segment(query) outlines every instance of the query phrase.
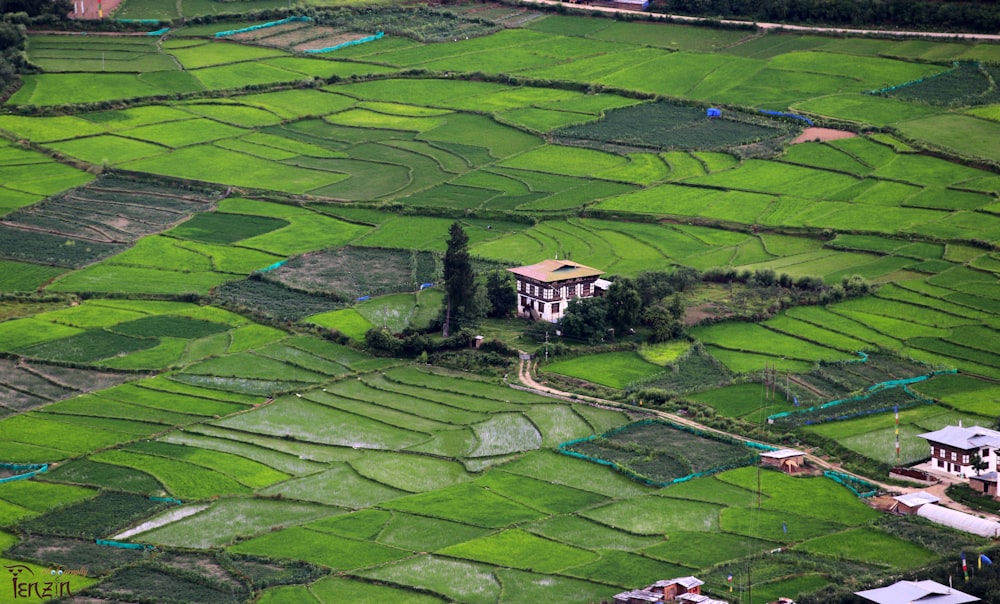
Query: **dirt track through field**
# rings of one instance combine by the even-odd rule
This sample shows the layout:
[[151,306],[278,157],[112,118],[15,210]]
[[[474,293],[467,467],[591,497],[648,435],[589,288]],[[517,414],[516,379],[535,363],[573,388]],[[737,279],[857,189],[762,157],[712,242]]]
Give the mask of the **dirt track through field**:
[[[806,458],[814,466],[832,470],[844,474],[850,475],[875,485],[887,493],[910,493],[920,491],[929,492],[938,497],[942,505],[969,514],[1000,522],[997,516],[972,509],[949,498],[945,492],[947,484],[941,483],[928,487],[902,487],[888,484],[866,477],[857,475],[847,471],[839,464],[828,461],[807,453]],[[558,390],[539,383],[533,377],[531,371],[532,361],[531,356],[520,350],[520,361],[518,378],[523,385],[539,394],[569,401],[577,401],[602,407],[623,410],[623,405],[613,401]],[[706,432],[716,433],[743,442],[752,442],[743,436],[709,427],[682,416],[644,407],[643,412],[651,415]],[[754,442],[781,448],[780,446],[753,439]]]

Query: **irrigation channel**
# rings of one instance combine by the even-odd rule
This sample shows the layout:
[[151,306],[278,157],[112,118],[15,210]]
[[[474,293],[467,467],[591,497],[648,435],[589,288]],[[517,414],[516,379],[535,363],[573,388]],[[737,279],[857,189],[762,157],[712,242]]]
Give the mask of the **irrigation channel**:
[[[830,462],[810,453],[806,453],[806,458],[814,465],[857,478],[875,485],[886,492],[909,493],[920,491],[928,492],[938,497],[943,505],[973,515],[987,517],[1000,523],[1000,517],[975,510],[948,497],[945,491],[948,485],[945,481],[929,487],[904,487],[889,484],[867,477],[857,475],[846,470],[838,464]],[[531,369],[532,361],[530,354],[519,350],[520,361],[518,378],[523,386],[539,394],[572,402],[580,402],[620,410],[635,411],[635,408],[614,401],[563,391],[546,386],[534,380]],[[741,435],[716,429],[679,415],[653,409],[644,408],[642,412],[696,429],[721,435],[746,443],[751,440]],[[754,439],[753,442],[769,445],[778,448],[782,446]]]

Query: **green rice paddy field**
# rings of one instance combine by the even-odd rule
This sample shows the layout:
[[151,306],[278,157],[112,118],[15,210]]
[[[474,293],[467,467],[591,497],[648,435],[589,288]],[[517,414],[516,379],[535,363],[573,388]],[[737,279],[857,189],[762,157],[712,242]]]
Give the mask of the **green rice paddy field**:
[[[1000,398],[1000,284],[1000,139],[996,105],[966,107],[938,88],[914,87],[901,96],[868,94],[889,85],[962,76],[951,62],[1000,57],[989,44],[869,40],[701,28],[538,13],[510,7],[468,12],[429,9],[340,14],[334,27],[297,22],[216,39],[215,32],[261,23],[236,19],[173,29],[166,37],[30,35],[28,56],[39,68],[0,108],[0,453],[3,476],[24,472],[26,464],[51,464],[37,479],[0,483],[0,543],[4,564],[93,565],[93,540],[111,538],[160,548],[162,563],[140,569],[126,556],[103,556],[102,571],[72,584],[79,591],[97,582],[123,599],[156,600],[149,582],[197,601],[231,601],[233,592],[268,603],[368,601],[501,603],[601,601],[661,579],[693,574],[706,581],[706,591],[725,600],[730,572],[741,594],[753,567],[753,603],[813,592],[852,574],[898,575],[983,544],[885,518],[835,482],[740,468],[654,490],[612,469],[555,452],[559,444],[625,426],[634,418],[621,410],[510,389],[502,380],[372,355],[363,346],[368,329],[427,329],[444,305],[439,271],[451,223],[461,221],[476,261],[491,269],[560,257],[600,268],[611,279],[682,267],[773,272],[833,286],[857,274],[876,286],[869,295],[786,309],[761,322],[720,320],[688,329],[692,340],[555,359],[541,371],[627,393],[638,387],[663,388],[705,411],[748,423],[843,397],[877,383],[939,371],[905,395],[898,456],[891,411],[788,429],[832,440],[876,464],[912,463],[927,457],[921,433],[957,423],[994,423]],[[220,12],[218,2],[125,0],[117,18],[168,19]],[[757,112],[786,111],[869,134],[791,144],[805,122]],[[387,31],[382,39],[317,56],[291,49],[347,32]],[[700,294],[722,318],[747,306],[737,288],[721,285]],[[640,458],[654,442],[602,447],[609,462]],[[758,380],[767,367],[786,388],[766,399]],[[285,5],[271,0],[250,0],[239,11]],[[236,590],[220,576],[254,577]],[[657,458],[646,468],[691,465]],[[895,391],[870,406],[904,399]],[[45,560],[22,552],[43,546]]]

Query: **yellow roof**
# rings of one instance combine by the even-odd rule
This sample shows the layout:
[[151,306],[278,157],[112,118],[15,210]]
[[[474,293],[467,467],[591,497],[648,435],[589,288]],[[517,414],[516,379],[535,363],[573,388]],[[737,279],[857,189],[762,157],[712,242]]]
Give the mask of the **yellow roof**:
[[509,272],[541,282],[548,283],[567,280],[600,276],[603,271],[567,260],[548,259],[533,265],[507,269]]

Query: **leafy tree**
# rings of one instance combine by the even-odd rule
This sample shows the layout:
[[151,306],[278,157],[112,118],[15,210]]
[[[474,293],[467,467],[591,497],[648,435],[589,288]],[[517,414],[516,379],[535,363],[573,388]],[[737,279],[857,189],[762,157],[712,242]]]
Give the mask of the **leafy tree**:
[[978,453],[974,454],[970,457],[970,464],[972,468],[976,471],[976,475],[979,476],[981,471],[989,468],[989,463],[983,459]]
[[649,339],[652,343],[663,342],[679,337],[684,334],[682,324],[675,318],[669,308],[661,304],[657,304],[646,308],[643,314],[643,323],[651,329]]
[[492,317],[508,317],[515,307],[517,302],[517,293],[512,279],[510,273],[495,270],[488,275],[486,285],[487,293],[490,309],[488,314]]
[[672,319],[678,322],[682,321],[686,309],[682,299],[679,293],[675,293],[667,309],[669,312]]
[[565,336],[582,340],[592,344],[601,342],[608,330],[609,326],[607,322],[608,306],[605,298],[585,298],[583,299],[575,299],[570,302],[563,316],[558,323],[560,330]]
[[638,323],[642,307],[642,300],[635,284],[631,279],[618,278],[608,290],[606,298],[607,304],[607,321],[612,327],[621,332],[634,326]]
[[443,273],[446,295],[445,314],[443,322],[443,335],[447,338],[452,326],[462,327],[473,324],[482,316],[482,306],[468,250],[468,236],[457,221],[450,226],[449,238],[443,264]]
[[69,0],[0,0],[0,13],[11,13],[24,12],[30,17],[38,17],[42,15],[53,15],[59,18],[65,18],[73,9],[73,3]]
[[679,267],[672,271],[643,271],[636,277],[635,282],[641,297],[644,306],[651,305],[674,293],[685,291],[693,285],[701,281],[702,274],[695,269],[688,267]]

